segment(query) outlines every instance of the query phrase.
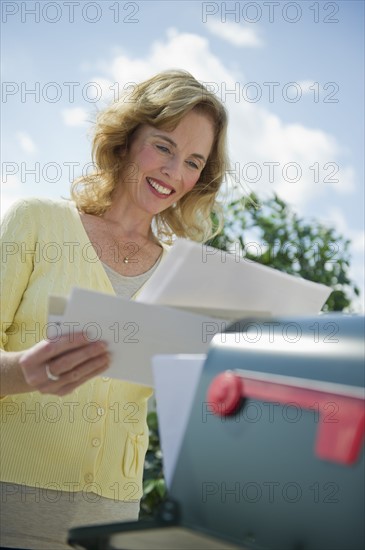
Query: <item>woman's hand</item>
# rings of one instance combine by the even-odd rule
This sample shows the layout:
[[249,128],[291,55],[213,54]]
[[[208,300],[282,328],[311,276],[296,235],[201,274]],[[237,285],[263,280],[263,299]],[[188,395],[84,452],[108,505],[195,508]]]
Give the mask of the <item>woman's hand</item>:
[[101,374],[109,367],[110,357],[105,343],[101,341],[91,342],[81,333],[75,333],[71,335],[64,335],[54,341],[43,340],[21,354],[18,363],[30,391],[37,391],[62,396],[71,392],[76,388],[90,379]]

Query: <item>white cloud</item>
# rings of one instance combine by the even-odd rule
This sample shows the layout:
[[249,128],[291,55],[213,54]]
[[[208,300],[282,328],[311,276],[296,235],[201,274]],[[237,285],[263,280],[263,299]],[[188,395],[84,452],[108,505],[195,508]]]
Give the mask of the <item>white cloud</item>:
[[62,115],[65,125],[70,126],[81,126],[87,123],[87,121],[90,115],[85,109],[77,107],[73,108],[67,109],[62,110]]
[[34,142],[31,138],[26,132],[22,131],[18,132],[17,131],[16,137],[21,148],[25,153],[32,154],[36,152],[37,148]]
[[247,27],[231,22],[223,22],[217,19],[211,19],[206,24],[206,28],[214,35],[238,47],[261,47],[263,43],[257,31],[257,27]]

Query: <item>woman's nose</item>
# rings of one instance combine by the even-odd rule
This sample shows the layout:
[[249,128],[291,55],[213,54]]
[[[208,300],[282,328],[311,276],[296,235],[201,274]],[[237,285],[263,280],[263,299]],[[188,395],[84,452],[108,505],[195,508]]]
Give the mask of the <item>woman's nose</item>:
[[182,169],[181,162],[177,155],[171,155],[164,163],[162,168],[161,169],[162,173],[163,173],[168,176],[174,181],[180,181],[182,172]]

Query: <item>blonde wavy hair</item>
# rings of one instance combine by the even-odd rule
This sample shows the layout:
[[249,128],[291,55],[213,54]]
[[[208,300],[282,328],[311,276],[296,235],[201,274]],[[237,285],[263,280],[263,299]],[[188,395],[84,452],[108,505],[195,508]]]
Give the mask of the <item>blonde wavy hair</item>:
[[[154,220],[157,236],[161,239],[171,243],[173,235],[194,240],[200,242],[204,242],[219,232],[223,224],[222,210],[217,200],[217,196],[229,164],[226,144],[228,119],[226,110],[221,102],[189,73],[181,70],[171,70],[160,73],[137,85],[129,92],[97,115],[93,140],[92,155],[95,168],[93,173],[80,177],[71,184],[71,196],[79,210],[89,214],[102,216],[112,203],[114,190],[122,182],[121,176],[124,166],[122,152],[127,150],[133,134],[140,125],[147,124],[168,131],[173,130],[187,113],[193,109],[209,116],[214,125],[215,134],[211,153],[197,183],[189,192],[176,203],[155,216]],[[213,225],[211,213],[215,213]]]

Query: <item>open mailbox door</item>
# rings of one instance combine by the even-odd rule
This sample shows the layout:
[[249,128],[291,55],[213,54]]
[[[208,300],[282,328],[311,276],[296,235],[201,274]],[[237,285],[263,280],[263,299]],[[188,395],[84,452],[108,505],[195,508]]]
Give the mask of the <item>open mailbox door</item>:
[[[83,548],[153,549],[214,548],[246,548],[261,550],[358,550],[364,548],[364,444],[365,421],[364,396],[364,316],[323,315],[314,317],[249,320],[245,319],[233,324],[227,332],[214,336],[200,377],[172,481],[169,497],[155,521],[76,529],[70,530],[70,543]],[[93,546],[83,545],[87,529],[93,529]],[[103,532],[103,546],[98,545],[97,528]]]

